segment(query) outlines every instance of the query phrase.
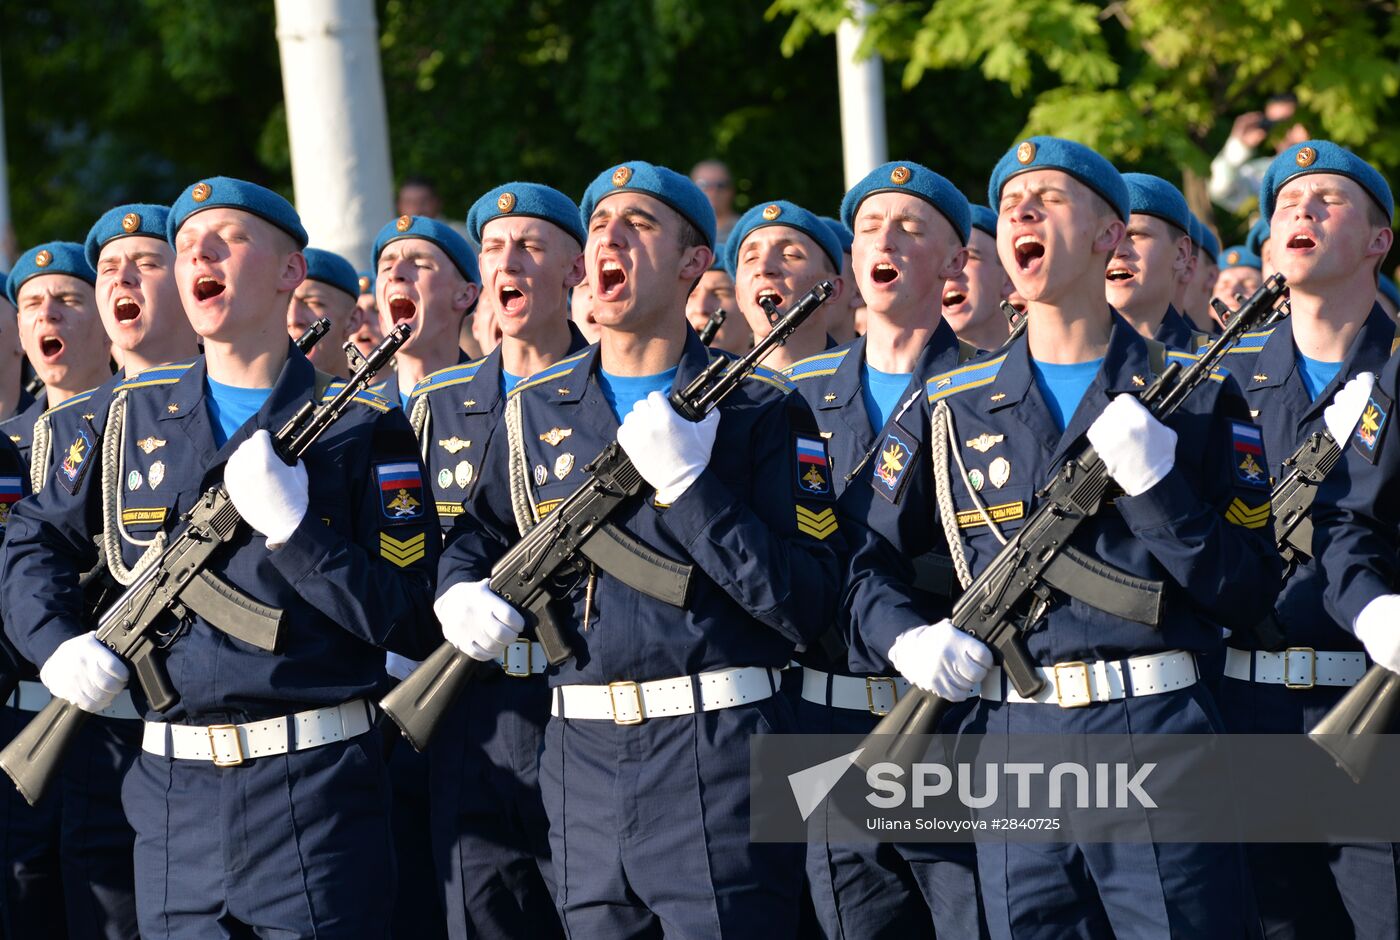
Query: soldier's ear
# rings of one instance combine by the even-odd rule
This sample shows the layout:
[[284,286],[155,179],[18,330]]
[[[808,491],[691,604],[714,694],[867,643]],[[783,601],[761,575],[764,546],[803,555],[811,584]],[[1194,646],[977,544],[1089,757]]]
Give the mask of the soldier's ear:
[[962,273],[969,257],[969,253],[967,247],[963,245],[958,245],[957,249],[949,256],[939,273],[941,278],[945,281],[958,276]]
[[566,274],[564,283],[565,289],[571,289],[582,283],[586,276],[585,257],[583,253],[579,253],[575,257],[572,264]]
[[295,250],[286,256],[286,261],[278,282],[279,292],[284,291],[290,294],[305,280],[307,269],[305,255],[299,250]]
[[1106,215],[1101,217],[1098,231],[1092,249],[1097,253],[1101,252],[1110,254],[1115,250],[1126,235],[1126,225],[1123,220],[1115,215]]
[[462,287],[454,296],[454,310],[465,315],[480,296],[480,286],[463,278]]
[[1189,282],[1194,274],[1197,264],[1197,258],[1192,251],[1192,245],[1189,237],[1178,238],[1177,245],[1177,255],[1174,262],[1174,269],[1178,275],[1178,279],[1184,282]]
[[1389,252],[1394,240],[1394,231],[1388,226],[1374,228],[1372,241],[1368,246],[1366,257],[1385,257]]
[[690,284],[696,282],[709,269],[714,256],[713,252],[708,246],[700,245],[686,249],[682,257],[682,264],[678,279]]

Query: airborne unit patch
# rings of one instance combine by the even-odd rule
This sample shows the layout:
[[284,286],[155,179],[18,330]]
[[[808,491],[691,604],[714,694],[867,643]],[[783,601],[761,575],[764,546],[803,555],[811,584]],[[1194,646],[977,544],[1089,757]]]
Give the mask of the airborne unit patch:
[[1393,407],[1393,403],[1380,389],[1374,389],[1354,429],[1351,442],[1354,449],[1371,463],[1376,463],[1382,441],[1388,422],[1389,414]]
[[832,490],[830,474],[830,465],[825,443],[821,438],[797,434],[795,438],[795,447],[797,462],[797,473],[796,488],[798,496],[831,496]]
[[423,483],[416,463],[403,462],[377,465],[375,469],[376,478],[380,494],[380,504],[385,517],[395,521],[409,521],[423,517]]

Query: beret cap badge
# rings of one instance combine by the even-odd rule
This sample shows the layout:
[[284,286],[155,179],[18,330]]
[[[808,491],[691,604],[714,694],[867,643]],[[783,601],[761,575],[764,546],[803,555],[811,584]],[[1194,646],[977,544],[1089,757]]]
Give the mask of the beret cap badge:
[[512,192],[506,192],[501,194],[497,200],[497,209],[503,213],[510,212],[513,208],[517,199]]
[[50,250],[44,249],[35,254],[34,262],[37,267],[46,267],[54,260]]
[[121,221],[122,230],[128,233],[134,232],[140,226],[140,216],[134,212],[129,212],[124,215]]
[[206,183],[201,182],[194,187],[191,194],[192,198],[197,202],[204,202],[211,196],[211,187]]
[[1227,257],[1227,262],[1232,265],[1236,264],[1240,258],[1238,251],[1231,251]]
[[782,211],[781,207],[776,204],[770,204],[762,210],[762,218],[767,221],[771,221],[776,219],[781,215]]
[[620,166],[612,174],[611,181],[615,187],[620,187],[625,185],[630,181],[632,174],[631,168],[624,166]]
[[1317,158],[1317,153],[1314,148],[1305,146],[1299,149],[1295,158],[1297,165],[1301,168],[1306,168],[1312,165]]
[[406,215],[402,215],[396,220],[395,227],[398,232],[406,232],[412,225],[412,220],[410,216]]
[[361,293],[367,293],[370,287],[370,280],[368,276],[360,276],[358,279],[358,285]]
[[1037,152],[1037,148],[1035,143],[1031,141],[1024,141],[1018,147],[1016,153],[1017,160],[1023,165],[1031,163],[1035,158]]
[[890,177],[891,182],[897,185],[902,185],[908,182],[911,176],[909,168],[903,165],[894,168],[891,172]]

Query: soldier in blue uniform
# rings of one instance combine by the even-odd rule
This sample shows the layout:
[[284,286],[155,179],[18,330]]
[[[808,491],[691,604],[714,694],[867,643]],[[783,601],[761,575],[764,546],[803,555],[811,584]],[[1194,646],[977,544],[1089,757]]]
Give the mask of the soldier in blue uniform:
[[[546,656],[537,642],[522,636],[498,655],[499,673],[489,681],[470,684],[448,714],[429,754],[434,853],[445,889],[448,928],[453,937],[560,936],[546,819],[538,785],[538,757],[549,712]],[[583,278],[583,246],[587,238],[575,203],[559,191],[536,183],[514,182],[495,188],[477,199],[467,215],[468,234],[480,247],[478,261],[485,292],[480,309],[492,311],[503,333],[501,344],[486,358],[434,372],[418,384],[409,410],[445,532],[462,512],[490,449],[505,446],[502,414],[508,393],[523,380],[589,345],[569,320],[567,292]],[[560,430],[553,446],[569,450],[568,432]]]
[[[1122,493],[1073,539],[1079,550],[1136,576],[1163,582],[1167,598],[1155,627],[1126,620],[1060,594],[1024,639],[1046,685],[1029,701],[1014,693],[987,647],[944,620],[931,622],[914,592],[912,562],[882,539],[866,540],[854,555],[849,593],[856,636],[883,655],[911,682],[954,702],[981,695],[964,728],[995,733],[1214,733],[1221,727],[1215,706],[1199,681],[1193,654],[1220,646],[1221,634],[1214,621],[1264,615],[1276,593],[1280,563],[1265,530],[1239,524],[1239,513],[1268,513],[1268,491],[1239,477],[1234,460],[1249,417],[1234,381],[1220,373],[1204,384],[1165,425],[1135,399],[1169,358],[1191,358],[1140,336],[1103,298],[1103,271],[1129,223],[1128,188],[1112,165],[1082,144],[1036,136],[1011,149],[992,173],[988,201],[999,208],[998,253],[1029,308],[1028,331],[999,354],[947,372],[926,383],[936,446],[945,438],[947,459],[934,459],[936,506],[904,499],[903,511],[945,531],[959,581],[966,585],[1035,508],[1036,493],[1087,435]],[[1245,931],[1242,860],[1236,846],[1185,844],[1065,844],[978,844],[977,859],[988,926],[993,937],[1238,936]]]
[[726,316],[709,344],[710,348],[740,356],[752,346],[752,333],[737,307],[734,280],[724,265],[724,243],[716,246],[715,259],[687,299],[686,316],[692,328],[701,333],[716,311],[724,311]]
[[293,293],[287,312],[287,331],[293,339],[300,337],[319,317],[330,320],[330,331],[307,355],[313,366],[322,372],[346,380],[352,375],[342,345],[349,336],[358,315],[359,289],[359,276],[352,265],[340,255],[323,249],[307,248],[304,253],[307,266],[306,278]]
[[827,302],[823,307],[827,333],[833,342],[839,345],[848,343],[856,338],[855,321],[855,311],[858,306],[863,307],[863,302],[855,285],[851,259],[853,235],[839,219],[823,216],[822,220],[835,235],[840,243],[843,254],[841,272],[844,286],[841,302],[834,304]]
[[559,608],[564,633],[577,655],[549,673],[552,701],[540,771],[557,882],[556,899],[568,934],[579,936],[783,936],[795,932],[802,867],[800,846],[750,843],[747,742],[752,733],[792,730],[792,709],[774,691],[796,644],[813,642],[839,595],[838,532],[827,454],[805,404],[783,377],[763,369],[699,424],[680,418],[663,395],[692,381],[710,359],[681,314],[686,296],[711,262],[715,220],[705,196],[681,174],[636,160],[606,170],[589,186],[581,208],[589,234],[584,256],[602,341],[519,384],[506,402],[504,447],[493,445],[445,550],[437,610],[446,638],[475,659],[492,660],[519,637],[524,620],[485,585],[491,564],[515,539],[581,483],[583,465],[616,437],[654,492],[614,517],[620,532],[692,568],[687,599],[659,599],[627,586],[605,570],[584,572]]
[[944,286],[941,299],[942,317],[953,329],[959,339],[978,350],[996,350],[1006,343],[1012,329],[1000,304],[1011,295],[1011,284],[997,254],[995,237],[996,213],[982,205],[971,205],[972,227],[968,245],[967,263],[959,274],[948,279]]
[[45,388],[27,408],[0,424],[0,429],[19,447],[22,457],[28,463],[35,422],[43,412],[103,382],[111,375],[108,341],[98,314],[94,291],[95,274],[85,256],[83,245],[72,242],[52,242],[33,247],[21,255],[7,279],[7,297],[17,307],[20,343]]
[[[1374,378],[1388,359],[1395,326],[1375,301],[1376,274],[1392,244],[1393,197],[1385,179],[1363,160],[1331,142],[1309,140],[1284,151],[1269,166],[1262,183],[1261,206],[1278,238],[1272,254],[1279,272],[1288,279],[1292,314],[1271,331],[1245,335],[1225,360],[1244,391],[1270,461],[1244,460],[1239,470],[1261,481],[1287,473],[1282,464],[1310,435],[1326,430],[1345,446],[1366,402],[1366,394],[1337,395],[1355,377]],[[1362,640],[1325,610],[1322,562],[1313,556],[1292,568],[1274,608],[1256,629],[1239,623],[1229,639],[1219,701],[1228,729],[1238,733],[1307,733],[1365,672],[1369,664]],[[1363,844],[1272,844],[1247,847],[1261,916],[1268,937],[1311,936],[1350,929],[1357,936],[1395,936],[1398,930],[1395,847],[1382,843]]]
[[118,444],[125,477],[106,491],[92,446],[98,435],[87,423],[56,445],[60,454],[42,492],[14,507],[0,565],[6,631],[38,663],[49,690],[90,712],[105,708],[128,681],[128,667],[95,640],[74,583],[92,560],[93,537],[121,529],[107,563],[132,569],[156,552],[203,489],[221,478],[247,524],[213,562],[212,571],[255,599],[285,611],[288,629],[276,654],[255,649],[190,613],[162,659],[179,701],[165,713],[148,712],[139,757],[123,784],[123,803],[136,833],[137,913],[142,937],[226,936],[245,933],[358,937],[387,933],[394,867],[388,822],[388,789],[370,701],[383,687],[383,647],[421,657],[433,643],[429,602],[438,546],[425,536],[436,524],[407,421],[391,403],[367,393],[292,467],[274,455],[268,428],[278,429],[306,400],[333,396],[284,333],[287,298],[304,277],[306,236],[293,207],[278,195],[247,182],[213,177],[188,188],[175,203],[167,224],[181,300],[206,353],[192,362],[136,375],[117,386],[102,437]]
[[[771,327],[760,300],[769,299],[781,314],[784,303],[789,305],[824,277],[831,280],[837,291],[826,303],[840,304],[843,290],[842,255],[838,238],[819,218],[788,202],[770,202],[757,204],[742,215],[725,243],[724,267],[733,279],[737,304],[756,341],[767,335]],[[826,313],[818,313],[803,323],[783,345],[771,351],[764,360],[767,367],[780,371],[813,354],[836,345],[825,330]],[[783,217],[794,210],[804,213],[808,223],[803,228],[784,224]]]
[[1221,326],[1214,317],[1209,303],[1219,271],[1220,242],[1216,234],[1193,213],[1190,217],[1191,228],[1190,233],[1196,264],[1191,280],[1181,291],[1175,304],[1194,329],[1202,333],[1213,335],[1220,333]]
[[[966,199],[945,178],[912,161],[899,161],[875,168],[848,193],[842,204],[842,219],[855,232],[851,263],[867,308],[867,333],[850,344],[796,363],[787,373],[811,407],[830,452],[833,478],[843,518],[859,519],[907,557],[920,557],[921,578],[921,603],[944,612],[956,587],[942,532],[903,510],[911,492],[925,492],[931,481],[925,382],[975,354],[939,313],[947,284],[961,273],[968,256],[972,213]],[[972,845],[830,845],[817,829],[808,842],[807,873],[817,915],[825,936],[929,935],[975,937],[983,934]],[[847,649],[845,616],[840,612],[827,619],[834,636],[797,654],[803,668],[798,722],[803,732],[865,734],[909,687],[881,653],[860,642]],[[786,211],[771,224],[804,225],[806,214]],[[912,501],[932,504],[927,494]]]
[[1262,259],[1245,245],[1236,245],[1226,249],[1221,253],[1222,266],[1212,290],[1212,300],[1218,300],[1231,310],[1236,309],[1244,298],[1251,296],[1263,284]]
[[409,395],[422,378],[467,359],[458,344],[464,318],[475,308],[480,292],[480,279],[476,258],[466,240],[446,223],[426,217],[402,215],[380,230],[374,252],[376,305],[379,311],[381,329],[386,332],[401,322],[410,324],[415,333],[396,355],[397,398],[407,411]]
[[1173,303],[1179,288],[1190,281],[1195,265],[1190,234],[1191,215],[1184,197],[1176,187],[1160,177],[1139,173],[1122,174],[1130,196],[1130,215],[1127,232],[1112,255],[1106,271],[1106,296],[1111,307],[1144,337],[1154,339],[1172,348],[1193,352],[1208,340],[1207,334],[1196,331]]

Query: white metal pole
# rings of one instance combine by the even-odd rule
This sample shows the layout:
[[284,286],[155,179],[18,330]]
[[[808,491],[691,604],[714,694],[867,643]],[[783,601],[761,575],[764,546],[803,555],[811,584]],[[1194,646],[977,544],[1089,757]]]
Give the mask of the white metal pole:
[[12,230],[7,171],[7,162],[4,127],[3,83],[0,81],[0,270],[8,270],[15,259],[11,257],[9,240]]
[[339,252],[360,270],[368,266],[374,233],[392,216],[392,181],[386,114],[373,0],[276,0],[277,29],[296,204],[313,246]]
[[865,32],[865,22],[874,7],[868,0],[851,0],[852,17],[840,24],[837,35],[838,77],[845,185],[849,190],[872,169],[888,160],[885,117],[882,61],[876,53],[859,62],[855,57]]

